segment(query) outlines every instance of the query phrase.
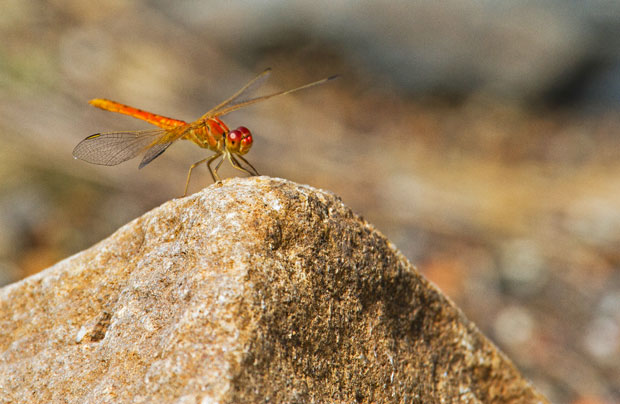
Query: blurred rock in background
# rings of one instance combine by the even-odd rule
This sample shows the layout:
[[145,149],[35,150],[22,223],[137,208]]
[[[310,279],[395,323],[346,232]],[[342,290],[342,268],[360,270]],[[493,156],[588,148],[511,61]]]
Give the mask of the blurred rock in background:
[[[461,1],[427,2],[384,1],[292,2],[107,1],[96,5],[79,1],[6,0],[0,18],[0,281],[4,285],[36,272],[100,240],[126,222],[182,192],[188,165],[205,157],[205,151],[185,142],[176,145],[141,171],[136,159],[113,168],[94,166],[72,159],[71,152],[77,141],[95,132],[149,128],[148,124],[90,107],[86,101],[101,96],[178,119],[193,120],[227,97],[266,66],[274,69],[271,82],[260,91],[280,90],[339,73],[342,79],[304,92],[252,106],[223,118],[231,126],[246,125],[254,132],[255,146],[247,157],[262,174],[281,177],[333,191],[388,236],[425,275],[439,285],[517,364],[541,391],[554,402],[603,403],[620,402],[620,19],[620,3],[603,1],[530,3]],[[196,169],[189,189],[193,192],[212,182],[205,168]],[[239,175],[227,166],[222,175]]]

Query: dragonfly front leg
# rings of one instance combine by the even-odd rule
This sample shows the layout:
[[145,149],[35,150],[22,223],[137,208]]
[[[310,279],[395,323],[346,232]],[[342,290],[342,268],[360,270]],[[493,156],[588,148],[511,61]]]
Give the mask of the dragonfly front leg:
[[[250,171],[241,165],[236,159],[234,155],[228,155],[230,161],[233,167],[246,173],[252,176],[258,175],[259,174]],[[249,166],[256,171],[251,165]],[[243,159],[246,163],[245,159]],[[241,156],[236,156],[239,157]]]
[[261,176],[260,175],[253,165],[248,161],[240,155],[237,155],[237,157],[238,157],[251,168],[253,172],[252,175],[259,176]]

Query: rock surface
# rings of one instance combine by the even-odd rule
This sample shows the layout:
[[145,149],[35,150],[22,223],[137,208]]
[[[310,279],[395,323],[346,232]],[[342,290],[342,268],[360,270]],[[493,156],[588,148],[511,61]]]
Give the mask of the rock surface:
[[0,290],[0,402],[135,403],[307,403],[522,402],[546,402],[507,360],[445,296],[418,274],[392,244],[332,194],[282,180],[258,177],[228,180],[186,198],[173,200],[129,223],[104,241],[37,274]]

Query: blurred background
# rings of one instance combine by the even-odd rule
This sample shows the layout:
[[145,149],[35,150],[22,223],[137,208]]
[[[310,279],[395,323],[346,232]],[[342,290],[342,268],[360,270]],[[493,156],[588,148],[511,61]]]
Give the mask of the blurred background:
[[[115,167],[94,166],[72,158],[72,148],[87,135],[101,131],[145,129],[149,124],[88,106],[87,100],[101,96],[178,119],[194,120],[268,66],[274,69],[270,82],[260,92],[282,90],[338,73],[343,77],[325,85],[236,111],[223,119],[231,128],[244,124],[254,132],[255,145],[247,157],[262,174],[284,178],[332,191],[391,239],[416,266],[458,304],[472,321],[510,356],[536,387],[556,403],[620,403],[620,2],[600,1],[491,2],[450,0],[440,2],[380,1],[162,1],[2,0],[0,18],[0,285],[14,282],[94,244],[130,220],[182,193],[188,166],[207,154],[189,142],[180,142],[144,169],[138,171],[139,158]],[[212,182],[203,166],[194,171],[190,191],[195,192]],[[225,166],[222,176],[240,174]]]

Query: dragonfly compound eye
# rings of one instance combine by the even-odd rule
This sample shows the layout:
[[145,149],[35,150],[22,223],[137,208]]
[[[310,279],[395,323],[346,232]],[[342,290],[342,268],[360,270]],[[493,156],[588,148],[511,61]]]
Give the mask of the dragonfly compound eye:
[[246,154],[250,149],[252,145],[253,141],[253,139],[250,130],[245,127],[240,127],[236,129],[241,132],[243,136],[242,137],[238,153],[241,154]]
[[226,138],[227,142],[227,149],[232,152],[238,153],[243,137],[243,135],[238,129],[234,129],[236,130],[233,130],[228,133]]
[[245,127],[240,127],[236,129],[229,132],[227,136],[227,147],[229,151],[239,154],[246,154],[250,149],[253,142],[252,136],[250,131]]

